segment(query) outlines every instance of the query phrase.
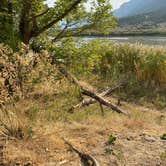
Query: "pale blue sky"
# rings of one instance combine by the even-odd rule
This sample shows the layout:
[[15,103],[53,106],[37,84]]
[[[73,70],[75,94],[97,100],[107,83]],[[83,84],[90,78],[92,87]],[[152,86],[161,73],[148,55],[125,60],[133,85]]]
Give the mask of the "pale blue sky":
[[111,3],[113,7],[113,9],[116,9],[120,7],[124,2],[128,2],[130,0],[110,0]]
[[[124,2],[128,2],[130,0],[110,0],[111,5],[112,3],[113,9],[116,9],[120,7],[120,4],[121,6]],[[47,0],[47,3],[51,6],[54,2],[56,0]]]

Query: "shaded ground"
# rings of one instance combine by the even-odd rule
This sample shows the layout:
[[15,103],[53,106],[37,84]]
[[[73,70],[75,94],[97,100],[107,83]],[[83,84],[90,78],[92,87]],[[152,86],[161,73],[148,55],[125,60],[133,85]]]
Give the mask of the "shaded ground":
[[[3,153],[3,162],[9,165],[15,165],[12,163],[23,165],[56,166],[80,166],[79,156],[69,148],[63,141],[62,137],[69,141],[72,145],[82,151],[92,155],[99,162],[101,166],[119,166],[123,165],[130,166],[166,166],[166,141],[160,139],[160,136],[166,132],[166,112],[147,109],[134,105],[130,105],[122,102],[122,107],[131,113],[131,118],[107,111],[104,117],[91,113],[86,118],[73,120],[59,121],[55,123],[43,124],[39,121],[34,130],[34,134],[31,138],[22,140],[12,139],[9,140],[5,139],[0,142],[4,144]],[[108,145],[107,143],[108,139],[111,134],[117,137],[114,145]],[[94,109],[94,105],[90,108]],[[77,117],[78,113],[75,113]]]

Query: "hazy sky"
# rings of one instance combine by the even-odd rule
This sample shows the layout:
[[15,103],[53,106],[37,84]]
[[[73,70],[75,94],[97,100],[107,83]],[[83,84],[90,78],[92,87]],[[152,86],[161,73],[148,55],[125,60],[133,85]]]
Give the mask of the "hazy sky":
[[[111,4],[113,5],[113,9],[116,9],[120,7],[120,4],[121,6],[124,2],[128,2],[130,0],[110,0]],[[54,2],[56,0],[47,0],[47,3],[51,6]]]
[[121,6],[124,2],[128,2],[130,0],[110,0],[111,4],[112,4],[114,9],[116,9],[120,7],[120,4]]

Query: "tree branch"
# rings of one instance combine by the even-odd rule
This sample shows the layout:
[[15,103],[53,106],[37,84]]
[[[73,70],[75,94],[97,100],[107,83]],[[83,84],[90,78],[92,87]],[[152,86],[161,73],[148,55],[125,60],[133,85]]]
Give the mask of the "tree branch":
[[62,36],[62,35],[68,27],[69,23],[66,23],[65,27],[61,30],[61,33],[60,31],[52,41],[53,42],[54,42]]
[[77,0],[67,9],[65,9],[65,11],[55,19],[49,23],[47,24],[36,32],[33,32],[32,36],[34,37],[37,36],[52,26],[61,20],[66,16],[73,10],[76,8],[79,3],[81,3],[82,0]]
[[82,152],[75,147],[73,145],[63,138],[62,138],[66,145],[67,144],[71,149],[72,150],[79,155],[81,163],[81,165],[86,166],[100,166],[100,165],[96,159],[90,155]]
[[[111,95],[112,93],[118,89],[126,86],[127,85],[127,81],[123,82],[122,82],[114,87],[115,88],[111,88],[99,94],[99,95],[103,97]],[[84,99],[79,103],[71,108],[72,110],[75,109],[83,107],[88,106],[97,102],[96,100],[91,98],[86,98],[88,99]]]
[[33,21],[32,20],[42,16],[48,12],[49,10],[49,8],[46,9],[46,10],[39,14],[31,17],[29,20],[29,21]]
[[86,24],[88,25],[84,25],[78,28],[72,29],[68,29],[67,31],[67,27],[60,32],[60,35],[57,36],[51,41],[54,42],[58,39],[61,38],[62,39],[63,38],[75,36],[81,33],[85,30],[93,27],[95,25],[93,24]]

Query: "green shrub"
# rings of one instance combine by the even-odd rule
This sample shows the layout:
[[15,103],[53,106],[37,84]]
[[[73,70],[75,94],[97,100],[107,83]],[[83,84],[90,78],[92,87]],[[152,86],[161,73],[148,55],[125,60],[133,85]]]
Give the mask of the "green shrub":
[[116,139],[116,137],[112,135],[110,135],[108,139],[108,144],[111,145],[115,143]]
[[143,98],[147,101],[154,102],[152,103],[162,109],[165,105],[163,101],[166,99],[165,93],[166,93],[164,86],[166,83],[166,49],[163,47],[154,47],[141,45],[137,44],[133,45],[129,44],[112,44],[109,40],[103,39],[93,39],[88,41],[84,41],[77,39],[65,39],[57,44],[50,47],[50,51],[55,59],[60,59],[67,67],[72,73],[84,80],[92,81],[93,84],[99,86],[99,88],[104,88],[100,85],[107,86],[111,86],[122,80],[128,80],[128,86],[117,94],[126,99],[135,99],[140,102]]
[[166,140],[166,133],[165,133],[161,136],[159,137],[163,140]]

